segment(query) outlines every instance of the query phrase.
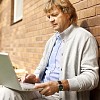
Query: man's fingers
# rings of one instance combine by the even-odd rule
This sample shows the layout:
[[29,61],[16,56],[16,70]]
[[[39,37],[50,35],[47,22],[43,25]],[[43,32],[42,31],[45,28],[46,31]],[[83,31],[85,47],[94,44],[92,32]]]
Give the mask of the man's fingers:
[[39,90],[40,94],[45,95],[49,95],[48,92],[49,94],[48,90],[49,92],[49,87],[45,87],[47,88],[43,88],[42,91],[40,91]]
[[35,88],[43,88],[47,87],[47,84],[45,83],[35,83]]
[[32,74],[28,75],[30,74],[26,74],[24,79],[23,82],[34,83],[34,81],[36,78],[36,76]]

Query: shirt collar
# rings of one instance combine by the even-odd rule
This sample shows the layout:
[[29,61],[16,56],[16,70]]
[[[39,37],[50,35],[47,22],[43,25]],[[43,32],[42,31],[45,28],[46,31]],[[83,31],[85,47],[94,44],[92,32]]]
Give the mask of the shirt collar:
[[56,36],[61,37],[61,39],[65,40],[65,37],[67,40],[71,32],[75,26],[76,25],[72,24],[70,26],[61,33],[57,32]]
[[63,39],[62,38],[59,32],[57,32],[56,35],[56,41],[58,39],[59,40]]

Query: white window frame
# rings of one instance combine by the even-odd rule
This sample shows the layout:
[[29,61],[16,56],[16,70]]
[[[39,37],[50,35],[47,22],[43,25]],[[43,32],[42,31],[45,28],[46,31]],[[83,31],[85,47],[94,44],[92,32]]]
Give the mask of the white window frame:
[[23,0],[14,0],[14,16],[13,21],[14,23],[19,21],[22,20],[23,16]]

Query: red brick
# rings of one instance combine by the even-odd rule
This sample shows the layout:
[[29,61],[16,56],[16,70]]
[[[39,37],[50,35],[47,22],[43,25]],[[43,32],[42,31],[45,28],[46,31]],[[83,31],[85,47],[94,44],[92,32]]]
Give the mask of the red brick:
[[100,0],[96,0],[98,5],[99,3],[100,5]]
[[97,1],[95,0],[88,0],[88,7],[95,5],[96,5]]
[[91,7],[83,10],[78,11],[79,15],[79,19],[91,17],[96,15],[95,12],[95,7]]
[[100,36],[99,36],[97,37],[96,38],[97,42],[100,48]]
[[76,3],[80,1],[81,0],[70,0],[71,3]]
[[94,26],[96,27],[91,27],[89,28],[91,33],[95,36],[96,36],[96,37],[100,35],[100,26]]
[[100,24],[100,16],[94,16],[96,17],[92,17],[88,19],[88,25],[91,26],[99,26]]
[[100,5],[96,7],[96,15],[100,15]]
[[95,35],[96,33],[99,37],[100,35],[100,26],[96,26],[95,29]]
[[88,19],[88,25],[94,27],[92,26],[96,26],[97,22],[95,21],[97,21],[97,17],[92,17]]
[[77,11],[83,9],[87,8],[87,0],[82,0],[84,1],[80,1],[79,3],[74,4],[74,8],[75,7]]

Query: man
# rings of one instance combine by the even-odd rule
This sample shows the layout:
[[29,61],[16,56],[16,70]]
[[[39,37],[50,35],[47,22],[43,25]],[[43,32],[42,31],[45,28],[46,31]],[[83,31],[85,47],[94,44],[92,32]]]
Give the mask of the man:
[[[46,4],[44,10],[56,33],[48,40],[41,60],[39,65],[34,73],[35,74],[27,75],[23,81],[24,82],[33,83],[39,83],[34,87],[37,88],[44,88],[39,93],[35,92],[20,92],[9,90],[11,89],[3,88],[1,89],[2,91],[0,100],[51,100],[89,100],[89,91],[95,88],[98,84],[99,77],[98,74],[98,59],[97,61],[98,55],[98,50],[95,38],[93,37],[91,33],[82,28],[77,26],[76,23],[77,19],[77,15],[75,9],[72,5],[68,0],[49,0]],[[41,94],[43,95],[41,97],[40,93]],[[9,98],[9,99],[6,98],[10,97]]]

